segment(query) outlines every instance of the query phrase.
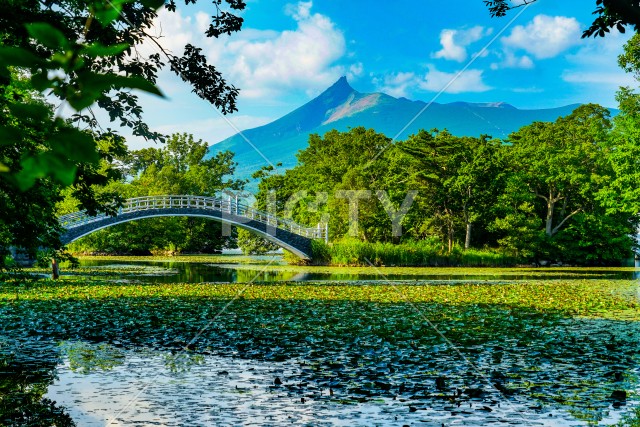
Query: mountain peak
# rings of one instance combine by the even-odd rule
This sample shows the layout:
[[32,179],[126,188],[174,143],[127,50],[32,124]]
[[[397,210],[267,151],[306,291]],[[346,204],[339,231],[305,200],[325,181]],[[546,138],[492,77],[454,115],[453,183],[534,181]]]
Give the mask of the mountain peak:
[[[572,112],[576,105],[538,110],[521,110],[503,102],[489,102],[479,103],[457,102],[446,104],[433,103],[427,109],[424,101],[411,101],[404,98],[396,98],[383,93],[364,93],[356,91],[343,76],[316,97],[288,114],[268,124],[256,128],[244,130],[242,134],[237,134],[211,147],[210,154],[229,150],[235,153],[234,161],[238,162],[235,176],[241,179],[247,178],[266,163],[261,153],[268,155],[271,162],[281,162],[286,169],[296,165],[296,152],[307,147],[310,134],[323,135],[330,130],[347,131],[358,126],[372,129],[401,141],[422,129],[446,129],[453,135],[466,136],[490,135],[504,139],[512,132],[535,121],[553,121]],[[251,188],[256,189],[254,180]],[[247,144],[247,138],[252,144]]]
[[356,92],[349,84],[347,80],[346,76],[342,76],[332,85],[328,88],[321,94],[317,97],[327,101],[332,104],[336,101],[343,101],[347,99],[352,93]]
[[342,76],[328,89],[334,88],[348,90],[352,91],[354,90],[350,85],[347,80],[347,76]]

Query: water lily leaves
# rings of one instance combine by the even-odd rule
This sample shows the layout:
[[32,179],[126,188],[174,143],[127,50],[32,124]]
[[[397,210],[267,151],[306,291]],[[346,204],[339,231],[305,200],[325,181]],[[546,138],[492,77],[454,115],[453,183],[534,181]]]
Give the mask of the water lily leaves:
[[[619,281],[564,281],[493,285],[377,285],[309,284],[305,285],[177,284],[117,283],[83,280],[72,282],[43,281],[18,290],[8,285],[0,285],[0,335],[43,341],[75,337],[110,343],[117,347],[155,348],[177,353],[199,333],[189,352],[279,361],[300,366],[297,379],[277,373],[267,379],[275,387],[275,377],[283,382],[277,388],[309,404],[318,398],[337,405],[340,401],[382,405],[397,394],[408,417],[408,406],[416,407],[418,413],[452,404],[459,416],[498,416],[493,400],[515,399],[532,407],[542,405],[581,420],[601,419],[615,399],[614,392],[632,389],[636,383],[637,349],[640,345],[640,329],[636,323],[594,315],[587,302],[594,299],[605,309],[633,309],[635,303],[619,292],[630,283]],[[245,298],[229,304],[223,315],[212,320],[241,289]],[[457,351],[425,322],[426,317],[457,347]],[[592,318],[575,318],[567,314],[573,309]],[[551,296],[557,302],[551,306],[546,299]],[[405,296],[395,295],[400,288]],[[168,359],[169,370],[174,361]]]

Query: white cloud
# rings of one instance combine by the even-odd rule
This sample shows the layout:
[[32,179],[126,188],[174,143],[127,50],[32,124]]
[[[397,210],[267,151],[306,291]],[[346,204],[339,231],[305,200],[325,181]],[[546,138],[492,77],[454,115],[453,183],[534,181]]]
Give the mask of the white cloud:
[[574,86],[579,102],[584,102],[585,99],[609,107],[616,105],[615,93],[620,86],[631,86],[636,87],[637,83],[632,76],[626,73],[618,67],[617,58],[622,51],[624,43],[630,38],[631,34],[621,34],[617,31],[613,31],[606,36],[608,37],[584,39],[583,44],[575,53],[567,56],[567,67],[562,73],[561,77],[563,81]]
[[486,29],[481,26],[476,26],[467,30],[459,29],[445,29],[440,32],[440,42],[442,49],[432,54],[432,58],[439,58],[461,62],[468,58],[466,47],[471,44],[490,34],[492,29]]
[[531,87],[517,87],[512,89],[512,92],[517,93],[541,93],[545,90],[534,86]]
[[534,67],[534,64],[530,57],[526,55],[520,56],[515,55],[512,51],[507,49],[499,55],[502,59],[502,61],[492,63],[489,67],[493,70],[504,68],[513,68],[530,69]]
[[387,75],[382,78],[374,78],[373,82],[379,90],[390,95],[398,97],[408,97],[412,92],[417,90],[433,92],[440,92],[452,94],[475,92],[483,92],[493,89],[484,83],[483,78],[483,71],[478,69],[468,69],[458,75],[458,72],[449,73],[437,70],[434,66],[428,66],[428,72],[423,75],[419,75],[412,72],[400,72]]
[[623,51],[623,46],[631,36],[631,34],[622,34],[617,31],[613,30],[605,37],[587,38],[582,40],[580,48],[575,53],[567,55],[568,62],[575,64],[584,68],[606,68],[610,70],[618,70],[621,74],[625,74],[618,66],[617,58]]
[[162,39],[162,44],[178,54],[186,41],[202,47],[210,63],[222,72],[226,80],[241,89],[240,98],[264,98],[273,97],[293,89],[313,92],[327,87],[342,75],[349,74],[355,77],[361,73],[362,64],[342,65],[337,63],[347,55],[345,36],[328,17],[312,11],[313,3],[310,1],[287,5],[285,11],[295,25],[294,29],[278,32],[270,30],[258,30],[246,28],[231,37],[221,37],[217,39],[206,38],[203,34],[209,23],[210,18],[207,14],[199,12],[194,19],[162,10],[155,28],[162,28],[162,32],[170,36]]
[[377,87],[379,91],[395,97],[405,97],[409,96],[410,92],[417,87],[419,79],[413,72],[400,72],[398,73],[394,73],[387,75],[380,82],[380,79],[374,79],[374,83]]
[[468,92],[484,92],[493,89],[483,82],[483,71],[479,69],[468,69],[458,75],[458,72],[449,73],[437,70],[434,66],[430,66],[428,72],[419,84],[420,88],[428,91],[435,92],[443,91],[446,93],[454,94]]
[[503,37],[500,41],[508,48],[524,50],[538,59],[545,59],[554,57],[571,47],[579,43],[581,39],[581,34],[580,25],[576,19],[572,17],[555,16],[553,17],[541,14],[534,17],[532,21],[525,26],[520,25],[513,28],[509,36]]
[[[202,140],[210,144],[215,144],[235,134],[240,131],[260,126],[269,123],[276,119],[273,117],[267,117],[243,115],[235,115],[231,116],[227,116],[228,122],[223,117],[219,117],[187,121],[179,121],[175,123],[168,123],[158,126],[153,126],[152,130],[166,134],[181,133],[185,132],[194,135],[194,138]],[[155,143],[147,141],[140,137],[128,136],[127,142],[130,149],[138,149],[151,146],[155,146]]]
[[285,9],[288,15],[293,16],[295,20],[300,21],[300,20],[309,19],[311,16],[312,0],[307,2],[300,2],[296,4],[287,4]]
[[601,84],[615,86],[615,87],[633,85],[634,81],[632,77],[629,75],[622,74],[618,72],[595,72],[573,71],[565,71],[562,76],[563,80],[570,83]]
[[349,81],[352,81],[359,77],[363,74],[364,68],[362,62],[357,62],[359,63],[352,64],[349,68],[347,73],[347,77]]

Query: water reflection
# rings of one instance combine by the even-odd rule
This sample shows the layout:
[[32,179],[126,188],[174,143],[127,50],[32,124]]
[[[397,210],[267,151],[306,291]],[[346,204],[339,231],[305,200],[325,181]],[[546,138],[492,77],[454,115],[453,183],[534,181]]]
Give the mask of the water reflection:
[[61,404],[47,397],[47,389],[56,379],[57,366],[62,362],[59,350],[51,344],[34,342],[28,343],[21,343],[4,338],[0,338],[0,426],[53,426],[68,427],[76,425],[72,417]]
[[[495,423],[560,426],[611,424],[638,404],[640,326],[638,322],[571,318],[500,305],[381,304],[364,301],[282,300],[237,300],[226,309],[224,317],[215,316],[227,302],[194,298],[118,298],[104,300],[22,301],[0,305],[0,425],[103,425],[115,416],[120,425],[341,425],[487,425]],[[173,270],[170,276],[138,276],[146,281],[250,281],[261,267],[238,269],[181,263],[148,263],[144,264]],[[318,273],[264,272],[258,280],[318,280]],[[458,347],[454,350],[424,321],[425,315]],[[192,353],[179,352],[197,334]],[[354,280],[363,280],[364,275],[348,275]]]
[[[513,425],[560,426],[595,425],[593,413],[584,414],[586,405],[568,406],[543,406],[533,400],[511,399],[507,401],[500,396],[487,394],[483,397],[467,398],[431,398],[395,392],[357,400],[344,389],[331,389],[311,382],[303,361],[263,362],[204,355],[194,362],[191,355],[172,358],[174,365],[167,364],[166,353],[127,351],[122,364],[84,373],[74,369],[68,357],[57,368],[58,379],[48,390],[47,397],[66,407],[72,418],[81,426],[128,425],[254,425],[258,426],[281,425],[350,426],[387,426],[418,423],[429,426],[482,425],[505,423]],[[614,409],[605,401],[600,421],[608,424],[619,419],[622,411]],[[183,368],[175,369],[175,362]]]
[[[475,275],[472,267],[463,273],[443,274],[430,274],[428,266],[424,268],[424,274],[391,274],[385,273],[383,278],[377,269],[371,269],[366,273],[321,273],[310,271],[286,271],[286,269],[265,269],[263,265],[212,264],[180,262],[126,261],[115,263],[108,260],[85,259],[81,261],[81,268],[101,269],[113,271],[116,278],[118,269],[137,268],[141,270],[140,275],[127,271],[126,280],[141,280],[152,283],[190,283],[219,282],[230,283],[300,281],[337,281],[341,282],[356,281],[428,281],[436,283],[467,282],[477,281],[494,282],[528,280],[544,278],[544,280],[575,279],[609,279],[640,280],[640,270],[632,271],[599,270],[595,269],[585,270],[549,269],[537,270],[523,268],[516,274],[496,274],[485,270]],[[640,262],[636,261],[636,267],[640,269]],[[540,271],[544,272],[544,276],[540,276]]]
[[[0,353],[3,385],[0,408],[0,425],[72,425],[102,425],[115,416],[119,425],[301,425],[442,425],[486,425],[494,423],[560,426],[611,424],[638,403],[640,328],[639,322],[564,318],[497,306],[433,307],[416,304],[458,348],[445,343],[414,309],[405,304],[380,304],[357,301],[236,301],[221,318],[210,324],[211,314],[219,311],[200,300],[166,301],[150,298],[145,301],[119,299],[107,305],[77,301],[52,307],[37,301],[23,301],[19,314],[25,323],[5,330]],[[195,351],[182,354],[180,350],[199,330],[203,332],[194,344]],[[60,342],[55,335],[79,337]],[[193,320],[203,319],[206,329]],[[44,325],[41,329],[21,325]],[[18,418],[26,413],[31,421]]]

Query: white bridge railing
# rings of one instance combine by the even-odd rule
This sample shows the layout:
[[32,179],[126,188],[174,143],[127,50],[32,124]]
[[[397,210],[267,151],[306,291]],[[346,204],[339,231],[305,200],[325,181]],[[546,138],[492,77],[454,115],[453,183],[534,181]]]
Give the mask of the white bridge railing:
[[[155,209],[199,209],[219,212],[229,214],[260,222],[272,227],[282,229],[301,236],[313,239],[327,239],[328,231],[327,225],[320,224],[316,227],[305,227],[287,219],[280,218],[270,213],[258,210],[240,203],[233,199],[227,200],[213,197],[184,195],[167,195],[163,196],[152,196],[127,199],[118,211],[118,215],[123,214]],[[103,213],[90,217],[85,211],[81,211],[61,216],[58,219],[61,226],[68,230],[105,219],[111,217]]]

